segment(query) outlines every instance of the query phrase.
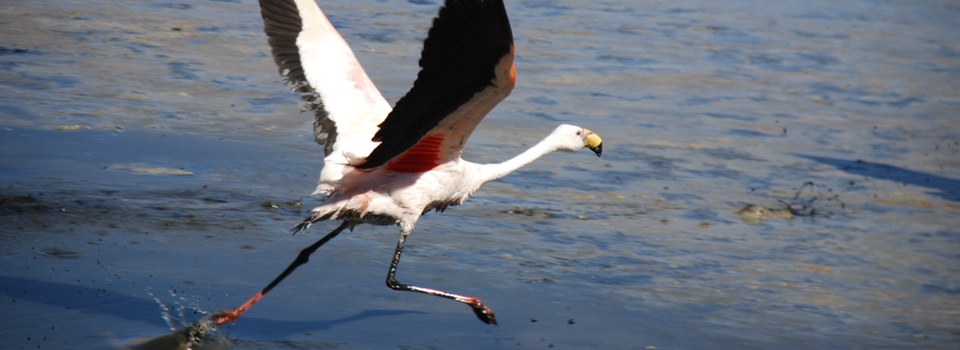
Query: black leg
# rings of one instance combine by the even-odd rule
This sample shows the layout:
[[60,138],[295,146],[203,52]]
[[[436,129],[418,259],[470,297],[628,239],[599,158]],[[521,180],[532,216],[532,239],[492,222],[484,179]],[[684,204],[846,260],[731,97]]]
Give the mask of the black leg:
[[[267,286],[240,306],[232,310],[219,312],[205,317],[184,328],[175,331],[164,336],[154,338],[129,348],[141,350],[150,349],[164,349],[171,348],[184,349],[202,345],[209,333],[226,323],[234,321],[290,274],[298,267],[308,262],[309,256],[321,246],[336,236],[352,224],[349,222],[345,222],[337,228],[310,246],[302,250],[296,259],[276,278]],[[301,224],[296,230],[300,230],[306,226]]]
[[388,287],[395,290],[417,292],[451,299],[465,304],[470,306],[480,320],[485,323],[490,324],[497,324],[493,311],[482,302],[479,298],[460,295],[432,289],[408,285],[400,283],[396,280],[395,276],[405,242],[409,232],[401,232],[393,258],[387,276],[386,283]]
[[230,322],[234,321],[263,297],[296,269],[309,261],[309,257],[321,246],[338,235],[342,231],[351,225],[351,222],[345,221],[338,227],[310,246],[302,250],[294,261],[277,277],[268,285],[240,306],[232,310],[220,312],[212,316],[216,319],[217,326]]

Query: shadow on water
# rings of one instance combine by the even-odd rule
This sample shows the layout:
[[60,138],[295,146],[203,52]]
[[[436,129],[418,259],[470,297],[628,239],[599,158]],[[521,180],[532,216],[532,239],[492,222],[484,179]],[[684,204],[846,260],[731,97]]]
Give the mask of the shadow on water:
[[928,194],[952,201],[960,201],[960,180],[945,177],[923,172],[915,171],[895,166],[862,160],[848,160],[828,157],[793,154],[797,156],[835,167],[840,170],[852,174],[860,175],[882,180],[887,180],[932,189]]
[[151,300],[111,292],[101,289],[6,276],[0,276],[0,293],[13,298],[66,309],[78,309],[90,313],[111,315],[126,320],[151,323],[160,326],[167,327],[157,315],[157,303]]
[[[98,289],[80,286],[0,275],[0,294],[8,296],[14,300],[18,299],[65,309],[81,310],[87,313],[108,315],[131,321],[148,323],[165,328],[170,327],[157,315],[160,311],[156,301],[134,296],[110,292],[105,289]],[[300,320],[274,320],[251,317],[244,317],[241,322],[227,327],[227,331],[242,334],[245,339],[264,339],[287,338],[298,334],[328,330],[336,326],[378,317],[396,316],[412,314],[426,314],[415,310],[384,310],[370,309],[348,316],[334,319],[306,321]]]
[[243,334],[243,339],[285,339],[295,335],[312,332],[326,331],[338,325],[380,317],[398,316],[412,314],[427,314],[427,313],[414,310],[384,310],[372,309],[361,311],[353,315],[329,320],[316,320],[308,321],[298,320],[284,321],[253,318],[249,319],[242,319],[238,324],[226,327],[228,331]]

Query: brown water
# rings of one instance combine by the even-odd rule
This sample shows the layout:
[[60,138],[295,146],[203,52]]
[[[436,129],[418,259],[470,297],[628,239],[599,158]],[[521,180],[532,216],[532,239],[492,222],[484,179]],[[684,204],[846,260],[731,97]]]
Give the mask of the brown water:
[[[425,296],[391,291],[382,285],[397,234],[394,228],[363,227],[332,242],[235,324],[220,332],[237,348],[658,348],[955,348],[960,342],[960,51],[960,5],[949,1],[764,1],[585,2],[540,0],[507,2],[518,46],[518,88],[476,131],[464,156],[473,161],[499,161],[523,150],[562,122],[586,126],[605,137],[604,157],[598,160],[589,152],[554,154],[484,189],[465,205],[420,219],[398,276],[403,281],[481,297],[496,311],[500,326],[484,326],[462,305]],[[311,143],[310,115],[298,113],[296,98],[283,86],[268,51],[256,3],[249,1],[127,2],[69,1],[12,1],[0,11],[0,289],[0,348],[103,348],[158,334],[245,301],[329,227],[318,225],[302,236],[288,233],[317,199],[309,197],[321,163],[320,148]],[[439,3],[433,1],[321,2],[389,101],[401,96],[413,82],[421,40]],[[792,208],[793,218],[772,214],[745,220],[738,212],[751,203],[776,214]]]

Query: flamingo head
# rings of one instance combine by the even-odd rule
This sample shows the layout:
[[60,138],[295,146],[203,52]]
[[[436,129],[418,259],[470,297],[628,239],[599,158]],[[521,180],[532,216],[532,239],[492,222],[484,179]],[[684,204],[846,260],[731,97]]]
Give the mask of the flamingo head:
[[557,141],[557,150],[572,151],[576,151],[585,148],[587,148],[594,152],[598,157],[602,155],[602,140],[600,136],[588,129],[582,128],[577,126],[564,124],[557,127],[549,137]]

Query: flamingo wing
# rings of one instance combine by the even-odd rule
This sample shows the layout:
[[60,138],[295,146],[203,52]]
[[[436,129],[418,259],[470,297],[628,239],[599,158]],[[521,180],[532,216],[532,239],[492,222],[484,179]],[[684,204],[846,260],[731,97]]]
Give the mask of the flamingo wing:
[[[371,81],[348,45],[313,0],[260,0],[261,11],[272,52],[284,81],[293,91],[302,93],[302,106],[315,112],[314,130],[316,142],[324,146],[326,156],[325,167],[349,164],[368,155],[377,145],[372,139],[380,124],[391,110],[389,104]],[[336,181],[339,177],[340,171],[328,172],[328,179],[321,175],[321,181]]]
[[468,138],[486,114],[508,95],[515,84],[513,33],[502,0],[447,0],[435,19],[426,39],[419,63],[421,70],[411,90],[400,100],[382,123],[372,140],[381,142],[358,168],[369,169],[385,165],[388,170],[400,172],[424,172],[448,161],[458,159]]

